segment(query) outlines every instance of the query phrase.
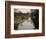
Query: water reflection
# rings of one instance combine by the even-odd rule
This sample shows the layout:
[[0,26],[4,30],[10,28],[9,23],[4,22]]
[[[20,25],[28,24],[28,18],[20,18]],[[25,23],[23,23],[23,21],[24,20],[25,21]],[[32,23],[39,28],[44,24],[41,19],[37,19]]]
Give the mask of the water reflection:
[[35,28],[33,23],[31,19],[30,18],[30,17],[22,23],[22,24],[23,25],[19,24],[18,30],[25,30],[34,29]]

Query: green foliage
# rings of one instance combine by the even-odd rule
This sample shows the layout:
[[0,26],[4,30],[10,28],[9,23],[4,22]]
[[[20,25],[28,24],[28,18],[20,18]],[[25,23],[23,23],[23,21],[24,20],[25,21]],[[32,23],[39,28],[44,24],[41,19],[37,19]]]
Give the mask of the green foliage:
[[22,23],[29,17],[23,16],[15,16],[14,19],[16,24],[21,24],[22,26]]

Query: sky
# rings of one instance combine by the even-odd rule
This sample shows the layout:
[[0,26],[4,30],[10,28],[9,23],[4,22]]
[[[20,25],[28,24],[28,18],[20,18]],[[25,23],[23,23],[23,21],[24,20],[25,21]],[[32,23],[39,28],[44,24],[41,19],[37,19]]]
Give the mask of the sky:
[[26,12],[31,13],[32,13],[33,10],[27,9],[14,9],[15,12],[19,13],[21,11],[23,13],[28,13]]

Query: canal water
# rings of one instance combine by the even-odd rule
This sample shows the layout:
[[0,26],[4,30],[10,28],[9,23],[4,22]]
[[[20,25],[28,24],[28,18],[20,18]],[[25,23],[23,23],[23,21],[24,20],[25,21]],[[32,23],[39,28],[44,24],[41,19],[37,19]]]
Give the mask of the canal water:
[[19,23],[18,30],[30,30],[35,28],[34,25],[33,21],[30,19],[30,17],[22,23],[22,25],[20,24]]

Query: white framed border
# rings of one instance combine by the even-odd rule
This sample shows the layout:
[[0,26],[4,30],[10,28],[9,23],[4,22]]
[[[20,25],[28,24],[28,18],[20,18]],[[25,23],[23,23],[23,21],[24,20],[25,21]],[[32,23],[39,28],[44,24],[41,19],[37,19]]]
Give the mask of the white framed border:
[[[42,7],[40,6],[25,6],[15,5],[11,5],[11,34],[21,34],[32,33],[42,33]],[[14,30],[14,8],[23,8],[34,9],[39,9],[39,30]]]

